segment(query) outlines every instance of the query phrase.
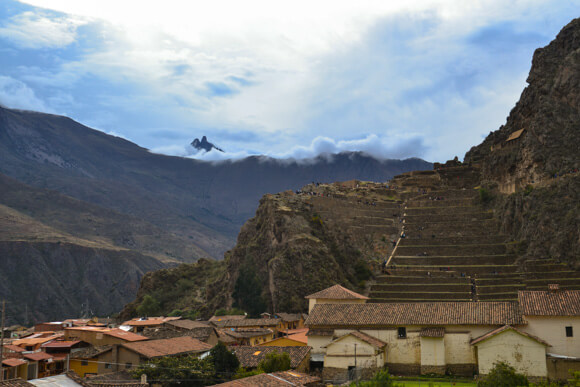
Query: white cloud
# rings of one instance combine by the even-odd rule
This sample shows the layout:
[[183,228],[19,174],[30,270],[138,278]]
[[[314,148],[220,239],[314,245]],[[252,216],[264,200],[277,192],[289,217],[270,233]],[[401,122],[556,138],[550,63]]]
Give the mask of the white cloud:
[[24,12],[11,18],[0,27],[0,36],[15,43],[21,47],[34,49],[47,48],[59,48],[67,46],[75,41],[77,28],[87,22],[78,18],[72,17],[53,17],[32,12]]
[[0,76],[0,104],[10,108],[26,110],[30,110],[48,112],[53,112],[43,101],[36,96],[34,91],[24,83],[16,79],[6,76]]

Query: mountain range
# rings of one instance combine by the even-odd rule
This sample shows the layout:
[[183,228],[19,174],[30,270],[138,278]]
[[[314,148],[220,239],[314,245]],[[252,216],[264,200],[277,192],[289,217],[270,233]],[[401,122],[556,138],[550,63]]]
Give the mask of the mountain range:
[[[77,316],[82,305],[90,305],[95,314],[107,314],[118,310],[135,296],[141,277],[148,271],[187,262],[193,262],[202,257],[222,259],[225,252],[233,247],[240,228],[254,213],[261,196],[268,193],[297,189],[312,181],[340,181],[356,178],[383,181],[408,170],[430,168],[431,164],[420,159],[380,160],[358,152],[322,156],[309,160],[279,160],[256,156],[237,161],[211,163],[192,159],[155,154],[126,140],[87,127],[67,117],[0,107],[0,230],[0,242],[4,265],[12,269],[0,272],[0,297],[10,301],[8,308],[13,321],[33,321]],[[36,294],[36,288],[43,289],[41,295]]]

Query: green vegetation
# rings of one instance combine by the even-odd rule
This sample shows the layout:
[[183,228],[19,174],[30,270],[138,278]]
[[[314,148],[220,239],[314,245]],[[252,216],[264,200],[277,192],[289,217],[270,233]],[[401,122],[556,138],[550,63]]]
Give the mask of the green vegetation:
[[232,295],[235,307],[247,310],[250,316],[256,317],[266,310],[266,304],[263,299],[262,294],[262,283],[258,277],[256,270],[253,264],[253,259],[249,258],[240,268],[239,275],[234,287],[234,291]]
[[378,371],[371,380],[367,381],[352,383],[349,385],[352,387],[356,386],[357,387],[396,387],[400,384],[395,384],[392,377],[388,372],[388,369]]
[[500,363],[495,363],[489,374],[482,378],[477,385],[479,387],[515,387],[530,386],[526,376],[516,372],[515,368],[504,362],[498,362]]
[[139,316],[155,316],[159,314],[160,310],[160,305],[159,301],[150,295],[145,295],[143,300],[140,304],[136,309]]
[[244,315],[245,313],[243,310],[235,308],[229,309],[219,308],[214,314],[215,316],[219,316],[236,315]]
[[493,197],[489,190],[485,188],[479,188],[478,192],[479,194],[479,198],[482,203],[486,204],[492,201]]
[[274,372],[283,371],[290,369],[291,360],[289,355],[287,352],[279,353],[276,352],[267,354],[265,358],[259,363],[258,368],[262,370],[266,373],[270,373]]
[[137,378],[146,373],[149,383],[161,384],[164,387],[191,386],[204,386],[214,383],[216,373],[212,362],[208,359],[199,359],[194,356],[190,355],[179,357],[163,357],[151,360],[150,362],[140,365],[137,369],[131,372],[133,377]]
[[236,355],[225,346],[222,342],[218,342],[218,344],[211,349],[209,359],[213,364],[218,380],[226,381],[231,379],[233,375],[235,375],[239,367],[240,363]]

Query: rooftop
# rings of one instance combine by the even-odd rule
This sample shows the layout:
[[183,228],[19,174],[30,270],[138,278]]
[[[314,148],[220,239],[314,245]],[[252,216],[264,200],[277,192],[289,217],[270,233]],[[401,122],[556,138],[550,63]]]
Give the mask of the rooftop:
[[524,316],[580,316],[580,290],[553,290],[551,291],[519,291],[518,295],[521,311]]
[[435,303],[382,303],[360,304],[315,304],[306,322],[307,326],[367,326],[428,325],[515,325],[526,324],[519,311],[517,302],[439,302]]
[[247,368],[254,368],[258,366],[259,362],[265,359],[266,355],[270,353],[288,353],[291,359],[291,368],[297,368],[299,365],[310,352],[311,347],[307,346],[292,346],[288,347],[268,346],[237,346],[235,347],[229,347],[234,351],[240,362],[240,366]]
[[509,325],[506,325],[499,328],[493,330],[483,335],[476,338],[471,341],[471,345],[474,345],[495,336],[503,332],[510,330],[515,332],[523,336],[527,337],[540,343],[547,346],[551,346],[547,342],[535,336],[529,334]]
[[269,374],[261,374],[220,384],[215,386],[230,387],[279,387],[298,386],[302,386],[320,382],[320,378],[318,377],[294,371],[282,371]]
[[304,298],[309,299],[345,299],[343,300],[352,299],[357,299],[368,300],[369,298],[350,290],[343,287],[337,284],[333,286],[313,294],[309,295]]
[[221,328],[227,328],[250,327],[265,327],[267,326],[272,327],[276,327],[280,323],[280,319],[258,318],[260,319],[243,319],[231,320],[213,321],[213,324]]
[[194,338],[187,336],[182,337],[177,337],[168,339],[154,340],[123,344],[124,347],[145,357],[150,358],[190,353],[204,352],[210,350],[212,346]]

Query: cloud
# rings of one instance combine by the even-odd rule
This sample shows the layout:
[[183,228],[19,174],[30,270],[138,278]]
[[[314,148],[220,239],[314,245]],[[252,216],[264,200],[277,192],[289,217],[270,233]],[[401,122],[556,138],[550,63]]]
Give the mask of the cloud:
[[39,111],[53,113],[53,112],[42,100],[38,98],[33,90],[24,83],[16,79],[6,76],[0,76],[0,104],[10,108],[28,110]]
[[87,22],[78,18],[68,17],[52,17],[49,15],[38,14],[33,12],[23,12],[23,13],[13,16],[0,27],[0,37],[12,42],[17,45],[23,48],[33,49],[54,48],[61,48],[69,45],[76,41],[77,32],[77,28]]

